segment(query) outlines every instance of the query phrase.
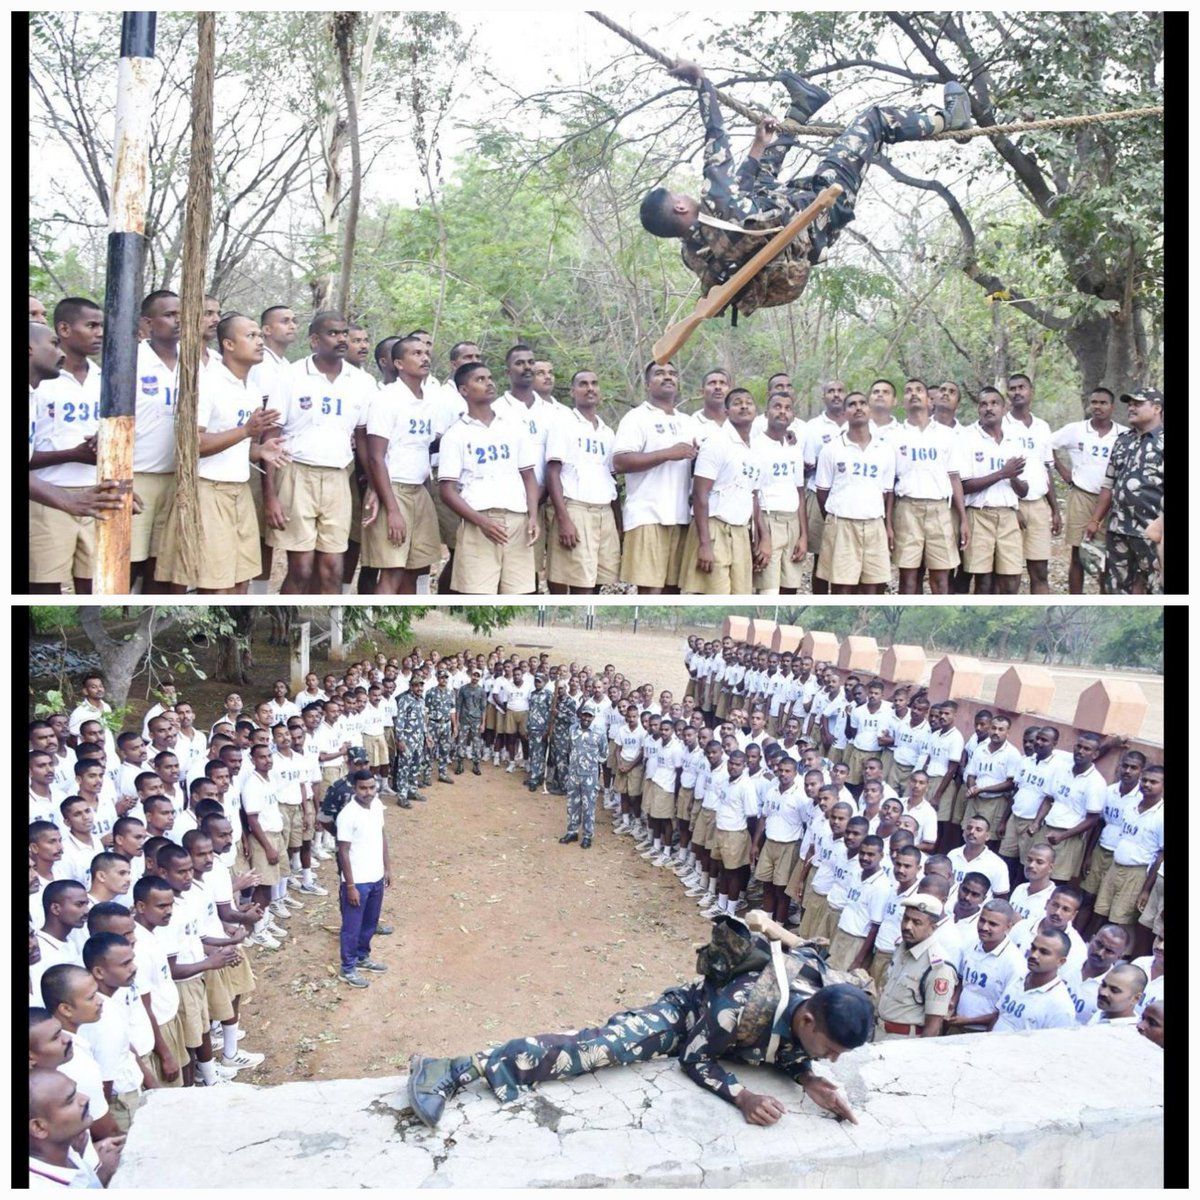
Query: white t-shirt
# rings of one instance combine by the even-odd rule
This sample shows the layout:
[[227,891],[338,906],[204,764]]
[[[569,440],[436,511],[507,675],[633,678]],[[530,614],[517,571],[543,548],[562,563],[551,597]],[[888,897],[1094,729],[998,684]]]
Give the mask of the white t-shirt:
[[752,779],[744,772],[735,780],[729,779],[727,773],[716,803],[716,829],[722,831],[739,831],[747,828],[747,818],[757,817],[758,811],[757,790]]
[[1055,888],[1053,882],[1036,892],[1031,892],[1027,882],[1021,882],[1012,892],[1009,901],[1023,921],[1027,921],[1033,926],[1040,924],[1045,914],[1046,905]]
[[1163,800],[1161,799],[1144,812],[1139,812],[1135,804],[1126,808],[1123,815],[1121,833],[1114,852],[1114,864],[1120,866],[1149,866],[1163,847]]
[[956,727],[949,729],[931,730],[927,740],[926,750],[928,756],[925,769],[932,780],[945,777],[951,763],[959,764],[964,746],[963,735]]
[[1109,785],[1105,791],[1105,798],[1102,813],[1103,823],[1098,843],[1099,847],[1114,852],[1122,832],[1125,808],[1136,806],[1143,798],[1139,785],[1135,785],[1131,792],[1122,794],[1118,782]]
[[130,1003],[139,1003],[130,987],[116,989],[112,996],[104,996],[99,1021],[81,1026],[75,1038],[76,1050],[80,1040],[86,1040],[100,1071],[102,1080],[112,1080],[114,1094],[139,1091],[142,1081],[142,1073],[131,1047],[132,1033]]
[[271,775],[276,783],[278,803],[296,806],[303,802],[303,785],[308,782],[311,772],[311,767],[304,755],[291,751],[287,755],[273,749]]
[[899,941],[901,922],[904,910],[901,900],[916,893],[920,881],[918,876],[904,891],[896,891],[894,879],[891,883],[891,889],[886,897],[883,917],[876,935],[875,952],[884,954],[890,957]]
[[844,432],[847,428],[845,422],[838,423],[823,412],[807,423],[805,431],[803,457],[807,479],[806,485],[809,491],[815,492],[817,487],[815,472],[821,450]]
[[[626,497],[623,512],[623,526],[626,531],[645,525],[687,525],[690,519],[689,504],[692,461],[686,459],[665,462],[648,470],[627,473],[625,477]],[[631,453],[651,453],[696,440],[698,432],[693,417],[676,410],[671,415],[647,401],[621,418],[615,435],[614,454]]]
[[1067,451],[1073,486],[1089,493],[1098,494],[1103,485],[1104,477],[1115,440],[1127,428],[1114,422],[1106,435],[1098,434],[1090,419],[1068,424],[1053,434],[1051,444],[1053,449]]
[[844,840],[837,842],[831,856],[831,865],[833,873],[833,883],[828,894],[828,903],[831,908],[841,908],[845,906],[852,881],[861,877],[861,869],[858,857],[858,851],[849,851]]
[[168,368],[151,347],[149,339],[139,343],[137,350],[137,372],[138,380],[136,398],[134,468],[135,473],[172,473],[175,469],[175,418],[178,387],[178,367]]
[[948,855],[954,874],[954,889],[958,887],[967,873],[978,872],[988,877],[990,884],[990,894],[987,898],[1008,896],[1010,888],[1008,869],[1003,859],[985,846],[981,854],[974,859],[968,860],[965,856],[965,847],[961,846],[950,851]]
[[924,500],[949,500],[952,495],[950,476],[959,474],[960,441],[949,428],[931,419],[923,430],[911,422],[898,423],[896,431],[890,438],[896,457],[896,471],[895,492],[897,497]]
[[709,516],[736,527],[749,525],[753,516],[753,498],[756,491],[761,492],[761,467],[749,445],[734,433],[727,437],[712,437],[700,449],[695,463],[694,476],[711,480],[713,484],[709,496]]
[[388,439],[385,460],[389,477],[394,482],[411,485],[424,483],[431,475],[430,445],[450,427],[450,414],[436,400],[427,383],[422,397],[416,397],[405,382],[398,380],[385,386],[371,399],[366,422],[367,434]]
[[894,715],[894,711],[890,703],[883,701],[876,711],[872,712],[866,704],[856,706],[851,713],[848,722],[856,728],[851,744],[858,750],[874,754],[880,751],[879,733],[890,729]]
[[1054,777],[1049,795],[1053,796],[1053,803],[1044,821],[1047,826],[1061,830],[1070,829],[1084,819],[1086,814],[1099,814],[1103,808],[1107,784],[1094,765],[1090,765],[1082,774],[1075,774],[1073,766],[1064,766]]
[[[57,378],[43,381],[35,393],[37,400],[36,433],[33,449],[37,451],[58,451],[74,449],[88,437],[96,434],[99,428],[100,392],[100,368],[87,360],[87,371],[82,385],[65,365]],[[90,487],[96,484],[96,465],[84,463],[64,463],[54,466],[41,468],[32,473],[51,484],[67,487]]]
[[540,450],[530,438],[525,424],[494,408],[492,422],[488,424],[464,415],[443,434],[440,446],[439,480],[456,480],[463,501],[477,511],[500,509],[518,513],[527,513],[527,499],[521,469],[536,467]]
[[923,720],[916,726],[912,725],[909,713],[902,717],[893,716],[888,731],[893,740],[892,746],[894,761],[901,766],[915,768],[925,755],[931,731],[927,720]]
[[384,808],[377,796],[366,809],[356,800],[352,800],[343,807],[337,818],[336,827],[337,842],[349,842],[349,867],[356,883],[371,883],[381,881],[384,876]]
[[504,679],[499,694],[505,703],[508,711],[515,712],[527,712],[529,708],[529,698],[534,688],[534,680],[526,674],[519,685],[512,680]]
[[1065,967],[1059,972],[1070,993],[1078,1024],[1086,1025],[1096,1011],[1099,986],[1107,971],[1091,979],[1084,979],[1082,975],[1083,963],[1077,963],[1072,968]]
[[1076,1027],[1075,1007],[1068,988],[1060,976],[1039,987],[1027,990],[1025,986],[1025,974],[1019,974],[1002,993],[998,1006],[999,1016],[992,1030],[997,1033],[1056,1028],[1069,1029]]
[[260,828],[265,833],[278,833],[283,831],[283,818],[279,808],[279,785],[273,771],[271,777],[265,779],[254,770],[245,780],[242,790],[242,806],[246,814],[257,816]]
[[751,447],[761,468],[761,504],[765,511],[796,513],[802,498],[801,491],[804,486],[803,431],[797,435],[797,443],[793,446],[785,440],[776,441],[765,433],[757,434],[752,432]]
[[[68,730],[72,736],[79,737],[82,724],[89,720],[96,720],[101,723],[107,760],[110,764],[117,761],[115,738],[112,732],[102,720],[103,714],[111,713],[111,707],[107,702],[102,700],[99,710],[93,706],[85,699],[69,715]],[[74,774],[72,765],[71,786],[74,787]]]
[[909,807],[906,800],[904,814],[914,818],[918,822],[917,843],[937,843],[937,811],[927,800],[923,800],[915,806]]
[[[76,1082],[77,1090],[88,1097],[88,1114],[93,1122],[103,1119],[110,1109],[103,1090],[103,1075],[88,1041],[77,1033],[67,1035],[72,1039],[73,1052],[70,1058],[56,1069]],[[108,1001],[106,997],[102,1002],[101,1012]]]
[[821,451],[817,461],[816,486],[818,490],[827,490],[826,511],[840,517],[858,520],[878,519],[884,517],[884,494],[893,490],[896,457],[892,446],[873,434],[864,448],[851,441],[847,430],[831,440]]
[[1018,748],[1006,740],[997,750],[991,750],[989,739],[978,745],[968,765],[967,778],[974,778],[975,786],[984,792],[1000,787],[1009,779],[1014,779],[1022,764],[1022,756]]
[[178,1010],[179,1000],[177,985],[171,976],[168,958],[168,944],[135,921],[134,930],[134,943],[136,974],[135,984],[140,994],[149,991],[154,1018],[160,1026],[171,1020]]
[[1055,750],[1044,760],[1039,761],[1035,754],[1022,757],[1014,778],[1017,788],[1012,798],[1012,817],[1024,820],[1032,820],[1036,817],[1043,799],[1048,794],[1054,777],[1064,765],[1069,769],[1073,757],[1064,751]]
[[[1064,930],[1070,943],[1067,960],[1063,968],[1064,972],[1068,970],[1077,969],[1086,957],[1087,951],[1087,943],[1072,923]],[[1024,920],[1016,924],[1010,932],[1010,939],[1023,955],[1026,954],[1041,923],[1042,917],[1035,922]]]
[[687,752],[681,740],[673,736],[668,743],[658,742],[654,770],[651,779],[659,787],[674,794],[676,782],[676,770],[682,770]]
[[528,406],[510,392],[506,392],[494,402],[493,413],[523,425],[534,456],[532,464],[536,481],[540,488],[543,483],[548,439],[552,430],[567,410],[556,402],[546,400],[534,393],[532,403]]
[[644,750],[645,734],[640,725],[630,729],[627,724],[623,724],[612,736],[617,745],[620,759],[627,764],[632,764],[637,758],[638,754]]
[[962,944],[956,965],[962,988],[956,1011],[958,1016],[979,1017],[998,1011],[1000,999],[1008,988],[1014,984],[1021,987],[1028,968],[1025,959],[1006,936],[993,951],[986,951],[977,938],[972,944]]
[[849,877],[841,914],[839,918],[837,927],[847,934],[858,937],[865,936],[871,924],[882,925],[892,886],[884,872],[878,868],[865,880],[859,872],[859,878]]
[[[221,362],[214,362],[208,369],[200,373],[197,409],[197,426],[211,433],[220,433],[243,427],[261,402],[261,394],[247,381],[241,381]],[[251,438],[244,438],[220,453],[198,458],[197,473],[200,478],[220,482],[249,482]]]
[[[1000,443],[976,422],[965,429],[960,440],[960,474],[963,481],[989,475],[1003,468],[1008,459],[1025,456],[1025,449],[1009,434],[1006,426],[1002,426]],[[1018,498],[1010,479],[1002,478],[982,490],[964,495],[966,507],[993,508],[1018,508]]]
[[287,376],[287,395],[282,408],[283,439],[295,462],[310,466],[343,469],[353,460],[352,440],[355,428],[365,425],[370,404],[375,394],[374,382],[362,372],[343,363],[338,376],[332,381],[317,367],[313,355],[289,365]]
[[1050,484],[1047,467],[1052,469],[1053,460],[1052,435],[1049,425],[1045,420],[1030,414],[1030,424],[1026,426],[1010,412],[1004,415],[1002,422],[1006,436],[1018,443],[1027,462],[1020,476],[1029,485],[1027,494],[1023,499],[1032,501],[1047,496]]

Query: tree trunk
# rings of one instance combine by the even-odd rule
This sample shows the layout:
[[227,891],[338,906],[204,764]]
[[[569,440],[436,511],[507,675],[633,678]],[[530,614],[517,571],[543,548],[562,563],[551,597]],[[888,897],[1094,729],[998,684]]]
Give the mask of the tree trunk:
[[150,646],[155,632],[162,632],[175,623],[174,617],[159,622],[157,608],[146,607],[140,615],[137,630],[127,638],[115,639],[104,629],[101,617],[101,608],[97,606],[80,606],[79,613],[81,627],[99,657],[105,679],[107,698],[114,708],[122,707],[126,703],[137,668]]
[[216,642],[217,665],[214,673],[216,678],[239,685],[252,683],[248,672],[252,662],[252,636],[257,612],[253,608],[239,607],[229,609],[236,630],[232,635],[220,637]]
[[351,69],[351,60],[359,14],[354,12],[337,12],[332,17],[343,94],[346,106],[346,130],[351,152],[351,180],[347,206],[342,250],[340,275],[335,305],[342,313],[349,313],[351,277],[361,192],[361,161],[357,103]]

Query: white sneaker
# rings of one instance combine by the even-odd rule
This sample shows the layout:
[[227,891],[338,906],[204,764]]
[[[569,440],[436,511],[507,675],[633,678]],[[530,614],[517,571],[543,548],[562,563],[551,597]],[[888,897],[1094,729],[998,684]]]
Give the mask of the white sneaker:
[[323,896],[329,894],[328,890],[314,882],[311,884],[302,883],[299,890],[305,894]]
[[692,898],[698,898],[707,895],[707,889],[692,885],[685,890],[685,895]]
[[220,1075],[219,1070],[214,1079],[212,1084],[207,1084],[201,1076],[197,1072],[194,1082],[196,1087],[204,1087],[229,1085],[232,1081],[231,1077]]
[[672,865],[673,860],[670,855],[665,853],[659,855],[656,859],[652,859],[652,865],[662,868],[666,868]]
[[694,864],[689,864],[686,860],[682,860],[673,864],[674,871],[681,879],[694,874]]
[[516,762],[510,761],[506,769],[506,773],[513,773],[516,768]]
[[649,860],[655,859],[660,856],[662,850],[655,850],[652,845],[650,847],[640,853],[640,857]]
[[289,893],[285,893],[284,897],[282,897],[280,903],[286,906],[290,909],[301,910],[305,907],[304,903]]
[[290,919],[291,913],[287,905],[281,900],[275,900],[270,903],[269,910],[275,917],[285,921]]
[[322,848],[313,847],[312,852],[312,856],[322,862],[330,860],[334,856],[322,847]]
[[265,1054],[243,1050],[239,1048],[232,1057],[226,1055],[221,1058],[219,1065],[235,1074],[239,1070],[258,1066],[265,1061]]
[[262,932],[252,934],[246,939],[246,943],[270,950],[280,950],[282,943],[274,938],[265,928]]

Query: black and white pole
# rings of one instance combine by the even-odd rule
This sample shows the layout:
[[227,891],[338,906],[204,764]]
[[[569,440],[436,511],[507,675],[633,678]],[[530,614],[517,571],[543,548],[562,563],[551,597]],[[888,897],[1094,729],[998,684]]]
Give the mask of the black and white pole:
[[123,12],[121,23],[120,59],[118,64],[113,179],[109,210],[100,420],[97,461],[98,480],[117,480],[130,488],[124,507],[97,524],[94,590],[98,595],[129,593],[136,393],[137,330],[141,298],[146,208],[148,203],[150,126],[156,73],[155,50],[156,13],[152,12]]

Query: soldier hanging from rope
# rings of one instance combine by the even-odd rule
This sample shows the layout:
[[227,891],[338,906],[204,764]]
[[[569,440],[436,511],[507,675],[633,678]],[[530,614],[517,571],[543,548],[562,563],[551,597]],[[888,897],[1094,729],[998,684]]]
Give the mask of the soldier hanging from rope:
[[[779,133],[779,122],[769,117],[759,122],[751,150],[736,172],[715,89],[697,64],[679,59],[670,74],[697,87],[700,111],[705,127],[704,182],[698,199],[660,187],[644,196],[639,213],[644,227],[657,237],[681,237],[683,261],[700,278],[703,295],[730,278],[764,244],[765,236],[778,231],[829,185],[840,184],[844,192],[834,205],[806,226],[780,255],[742,289],[735,301],[736,310],[747,315],[759,308],[788,304],[803,291],[811,264],[821,261],[841,228],[853,220],[855,203],[866,169],[884,144],[925,139],[945,130],[967,129],[971,123],[969,97],[960,83],[945,83],[943,108],[922,110],[876,105],[862,111],[827,149],[812,175],[779,179],[784,157],[797,140],[795,133]],[[792,97],[786,118],[802,125],[831,98],[828,92],[788,71],[777,76]]]

